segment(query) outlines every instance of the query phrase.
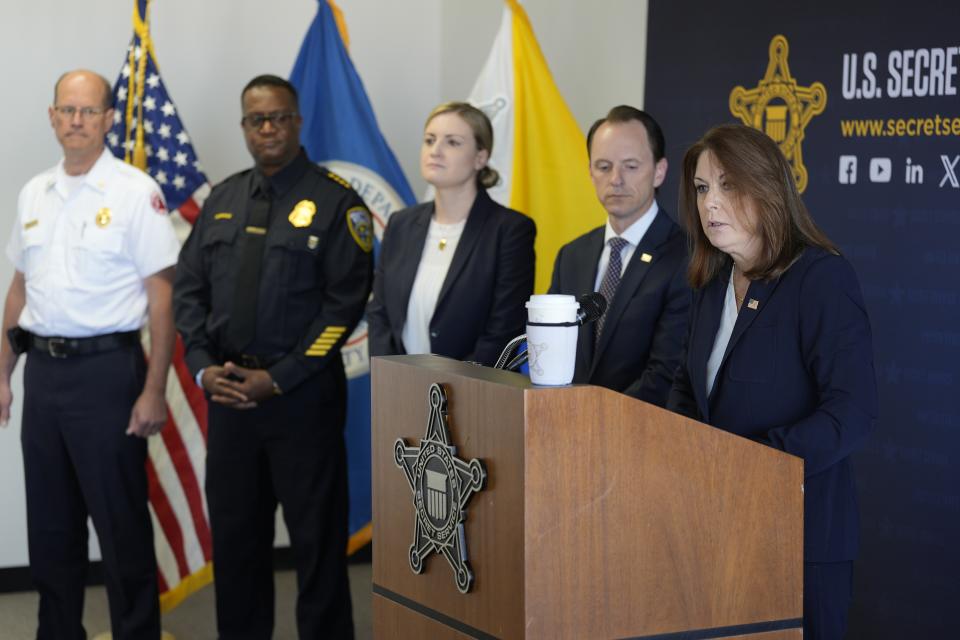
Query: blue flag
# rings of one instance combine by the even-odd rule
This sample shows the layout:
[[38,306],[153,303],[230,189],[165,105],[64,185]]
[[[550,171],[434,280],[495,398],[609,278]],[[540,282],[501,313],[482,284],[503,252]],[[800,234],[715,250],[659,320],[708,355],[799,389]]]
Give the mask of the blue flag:
[[[303,123],[301,137],[310,158],[348,180],[365,201],[374,219],[376,255],[387,219],[395,211],[415,202],[414,195],[396,159],[380,131],[366,92],[347,51],[337,23],[338,9],[326,0],[319,0],[319,10],[306,35],[289,80],[298,90]],[[347,442],[350,494],[350,554],[371,540],[371,516],[370,383],[366,320],[359,325],[342,350],[349,381],[346,437]]]

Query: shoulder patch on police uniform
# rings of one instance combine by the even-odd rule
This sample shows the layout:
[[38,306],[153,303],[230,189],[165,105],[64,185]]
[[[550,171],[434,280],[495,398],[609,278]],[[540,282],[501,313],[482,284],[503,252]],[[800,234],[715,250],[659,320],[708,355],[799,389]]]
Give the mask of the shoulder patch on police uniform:
[[233,218],[233,213],[227,212],[219,212],[214,215],[214,220],[229,220]]
[[364,252],[369,253],[373,247],[374,235],[371,215],[365,207],[357,206],[349,209],[346,214],[348,227],[354,239]]
[[316,204],[310,200],[300,200],[294,207],[287,218],[294,227],[301,228],[309,226],[312,221],[317,209]]
[[336,174],[331,171],[327,170],[326,174],[328,178],[344,187],[348,189],[352,189],[352,187],[348,181],[342,177]]

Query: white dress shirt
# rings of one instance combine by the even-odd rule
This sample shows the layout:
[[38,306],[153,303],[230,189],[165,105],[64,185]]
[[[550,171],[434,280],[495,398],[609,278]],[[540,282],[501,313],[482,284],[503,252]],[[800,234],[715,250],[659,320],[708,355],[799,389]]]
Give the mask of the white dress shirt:
[[431,219],[421,258],[408,303],[406,320],[401,336],[405,351],[409,354],[422,354],[431,352],[430,325],[439,297],[440,292],[453,258],[467,219],[455,224],[440,224]]
[[[658,212],[658,206],[655,200],[649,209],[619,236],[629,243],[621,251],[622,264],[621,271],[621,277],[625,270],[636,248],[653,222]],[[608,219],[606,223],[604,239],[604,246],[598,264],[597,276],[595,282],[594,290],[598,292],[610,259],[610,248],[608,241],[618,235],[612,227]]]
[[712,390],[725,352],[734,328],[738,315],[733,278],[734,270],[731,268],[731,274],[724,300],[720,323],[711,353],[707,363],[706,382],[706,391],[708,398]]
[[88,173],[81,177],[66,176],[62,162],[30,180],[19,194],[17,218],[5,252],[17,270],[25,275],[26,303],[19,319],[20,327],[42,336],[85,337],[140,329],[146,317],[147,299],[143,279],[177,263],[179,247],[159,186],[145,173],[115,158],[106,148]]

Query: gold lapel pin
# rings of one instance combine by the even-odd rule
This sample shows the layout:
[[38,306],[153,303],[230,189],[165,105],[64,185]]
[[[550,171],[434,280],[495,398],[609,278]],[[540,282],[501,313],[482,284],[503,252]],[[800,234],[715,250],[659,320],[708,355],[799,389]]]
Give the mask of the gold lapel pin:
[[641,261],[645,263],[649,263],[652,262],[652,255],[651,255],[647,253],[642,253],[641,257]]
[[755,299],[751,298],[747,304],[748,308],[753,310],[757,310],[759,305],[759,301]]

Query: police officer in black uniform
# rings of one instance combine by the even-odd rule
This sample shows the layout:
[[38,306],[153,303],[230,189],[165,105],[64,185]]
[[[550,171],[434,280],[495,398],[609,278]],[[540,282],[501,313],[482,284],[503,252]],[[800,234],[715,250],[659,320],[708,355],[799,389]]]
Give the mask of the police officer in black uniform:
[[174,291],[176,325],[184,340],[189,368],[210,399],[206,488],[212,531],[219,638],[271,638],[274,613],[272,550],[275,510],[279,499],[290,535],[298,576],[297,622],[300,638],[352,638],[353,628],[346,564],[348,498],[344,436],[346,384],[340,349],[361,317],[372,283],[372,227],[370,215],[359,196],[343,180],[311,162],[298,142],[301,124],[295,87],[279,77],[266,75],[253,78],[241,92],[243,132],[256,167],[230,177],[212,191],[180,256]]

